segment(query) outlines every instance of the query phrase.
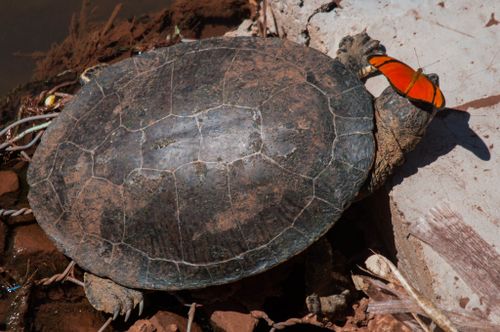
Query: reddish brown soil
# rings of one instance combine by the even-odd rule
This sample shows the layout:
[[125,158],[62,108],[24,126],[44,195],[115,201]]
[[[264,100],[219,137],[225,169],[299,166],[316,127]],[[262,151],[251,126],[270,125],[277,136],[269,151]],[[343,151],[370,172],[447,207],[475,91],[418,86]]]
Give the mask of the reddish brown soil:
[[[68,38],[48,51],[44,58],[38,62],[34,77],[35,81],[17,89],[0,101],[0,124],[16,118],[48,111],[42,106],[43,92],[61,83],[67,84],[58,91],[72,93],[79,88],[76,78],[84,69],[101,62],[114,62],[153,47],[165,46],[178,41],[173,34],[175,24],[179,27],[184,37],[196,38],[219,35],[238,25],[241,20],[255,14],[255,8],[245,0],[224,0],[199,2],[176,0],[170,9],[124,21],[116,21],[113,13],[107,22],[96,24],[91,22],[88,4],[83,6],[82,12],[74,17]],[[350,300],[352,307],[330,321],[308,317],[301,320],[288,320],[294,317],[304,317],[307,313],[305,298],[317,285],[308,284],[305,270],[312,268],[306,262],[307,252],[268,272],[228,285],[192,292],[179,292],[175,294],[147,293],[145,311],[139,322],[135,311],[126,324],[121,317],[109,327],[108,331],[185,331],[189,308],[185,305],[195,302],[203,305],[196,309],[194,331],[269,331],[269,323],[287,321],[288,331],[368,331],[368,324],[377,325],[366,313],[367,304],[355,290]],[[32,215],[4,218],[0,224],[0,330],[57,331],[96,331],[109,317],[94,310],[88,302],[81,287],[68,282],[42,286],[34,286],[34,281],[61,272],[69,262],[53,245],[37,225]],[[370,253],[367,248],[382,251],[377,245],[376,234],[362,205],[358,204],[345,213],[343,218],[327,236],[334,252],[335,263],[329,255],[320,271],[334,271],[348,281],[351,271],[359,272],[356,266]],[[28,206],[26,195],[28,190],[25,175],[28,163],[17,154],[3,154],[0,169],[11,171],[7,173],[0,172],[0,208],[17,209]],[[75,278],[82,280],[82,271],[77,269]],[[13,292],[8,292],[9,286],[22,286]],[[20,181],[17,185],[12,172],[18,175]],[[265,321],[263,311],[270,317]],[[313,327],[321,323],[325,328]],[[329,272],[324,277],[331,278]]]

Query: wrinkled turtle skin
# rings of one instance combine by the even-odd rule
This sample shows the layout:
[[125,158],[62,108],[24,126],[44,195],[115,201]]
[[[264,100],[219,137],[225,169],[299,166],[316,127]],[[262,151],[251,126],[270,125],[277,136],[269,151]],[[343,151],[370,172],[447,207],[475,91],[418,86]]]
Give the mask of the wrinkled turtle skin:
[[237,38],[218,38],[183,44],[147,52],[104,68],[84,86],[49,128],[35,154],[28,175],[30,204],[40,225],[61,250],[85,270],[131,288],[170,290],[197,288],[234,281],[266,270],[301,252],[326,232],[355,198],[369,173],[375,154],[372,98],[354,72],[348,70],[339,62],[315,50],[277,39]]

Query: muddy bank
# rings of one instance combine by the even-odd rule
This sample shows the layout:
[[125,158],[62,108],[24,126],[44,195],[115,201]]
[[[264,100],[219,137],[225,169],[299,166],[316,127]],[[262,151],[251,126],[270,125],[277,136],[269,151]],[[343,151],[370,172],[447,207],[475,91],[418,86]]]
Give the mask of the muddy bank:
[[[93,14],[94,5],[87,0],[82,3],[81,10],[73,15],[69,28],[69,34],[61,43],[53,45],[47,52],[35,52],[32,57],[36,61],[32,81],[15,89],[7,95],[0,98],[0,123],[4,124],[13,119],[29,113],[26,109],[18,114],[18,110],[22,104],[31,107],[33,102],[26,99],[59,84],[75,81],[84,69],[100,63],[112,63],[128,57],[139,52],[156,47],[167,46],[179,41],[179,36],[176,32],[176,26],[182,37],[189,38],[203,38],[221,35],[237,27],[243,19],[253,17],[256,11],[255,7],[245,0],[233,0],[196,2],[175,0],[170,7],[153,13],[139,13],[128,19],[119,19],[122,5],[117,5],[104,22],[96,23]],[[78,89],[79,84],[70,84],[58,91],[72,93]]]
[[[4,1],[0,2],[0,39],[2,46],[0,53],[0,95],[4,95],[19,84],[29,81],[35,64],[35,60],[41,59],[53,43],[60,43],[68,35],[68,28],[72,15],[80,9],[81,1],[52,0],[48,1],[28,0],[20,2]],[[151,13],[166,9],[172,12],[174,22],[186,20],[198,25],[193,31],[197,33],[202,30],[204,35],[216,34],[218,27],[224,29],[223,25],[230,27],[237,18],[240,4],[236,3],[232,12],[228,15],[224,12],[226,7],[224,1],[213,4],[209,1],[194,4],[171,0],[149,0],[145,1],[123,0],[92,0],[89,5],[92,13],[89,17],[95,22],[105,23],[116,4],[122,4],[122,8],[116,18],[122,20],[147,13]],[[36,53],[36,58],[29,57],[32,52]],[[203,18],[200,25],[198,16]]]

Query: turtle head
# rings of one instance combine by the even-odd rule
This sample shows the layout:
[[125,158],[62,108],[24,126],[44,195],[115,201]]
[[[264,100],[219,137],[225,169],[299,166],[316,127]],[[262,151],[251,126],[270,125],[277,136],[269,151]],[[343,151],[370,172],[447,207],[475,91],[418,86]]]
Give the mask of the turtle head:
[[373,165],[365,187],[367,192],[370,193],[380,187],[393,172],[395,168],[401,165],[405,160],[404,154],[413,150],[420,141],[423,136],[428,125],[434,116],[435,110],[425,105],[418,105],[399,95],[391,86],[384,90],[380,96],[376,98],[374,104],[375,116],[375,131],[376,151]]
[[[381,186],[393,172],[395,168],[405,162],[404,154],[414,149],[423,136],[428,125],[434,116],[436,110],[424,104],[417,104],[398,94],[390,85],[380,96],[374,99],[376,152],[373,166],[361,195],[369,194]],[[368,56],[376,54],[385,54],[385,49],[380,42],[369,37],[365,31],[356,35],[344,37],[341,41],[337,53],[337,59],[362,79],[375,74],[367,60]],[[439,79],[436,74],[427,75],[433,83],[438,84]]]

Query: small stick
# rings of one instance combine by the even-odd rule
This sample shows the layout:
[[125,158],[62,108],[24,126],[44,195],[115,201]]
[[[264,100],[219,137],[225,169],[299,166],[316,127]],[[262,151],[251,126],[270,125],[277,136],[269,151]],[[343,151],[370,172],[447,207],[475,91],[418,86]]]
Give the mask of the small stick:
[[[71,261],[66,268],[62,273],[56,274],[50,277],[41,279],[36,281],[35,284],[38,285],[42,285],[44,286],[49,285],[55,282],[59,282],[67,279],[68,280],[73,282],[75,281],[69,279],[75,279],[69,276],[76,263],[73,261]],[[77,281],[81,283],[81,287],[84,284],[77,280]],[[76,282],[74,282],[77,284],[80,284]]]
[[301,318],[290,318],[285,321],[276,323],[272,320],[269,317],[264,311],[255,310],[250,312],[251,316],[257,319],[261,319],[265,320],[270,327],[271,327],[270,332],[274,332],[277,330],[281,330],[287,327],[299,324],[307,324],[319,327],[326,327],[323,323],[316,321],[316,315],[311,313]]
[[6,151],[16,151],[23,150],[27,149],[31,147],[40,139],[44,132],[44,130],[41,130],[30,143],[27,144],[22,146],[11,146],[6,148]]
[[194,302],[190,305],[189,306],[190,308],[188,312],[188,320],[187,325],[186,332],[191,332],[192,326],[194,319],[196,308],[202,306]]
[[427,325],[420,319],[418,315],[412,312],[411,314],[414,319],[415,319],[422,329],[426,332],[431,332],[431,331]]
[[44,129],[48,127],[52,121],[48,121],[30,128],[19,134],[15,137],[8,141],[1,144],[0,145],[0,150],[23,138],[25,136],[30,133],[35,132],[39,130]]
[[257,319],[262,319],[266,321],[269,326],[273,326],[275,324],[273,320],[270,319],[268,315],[264,312],[259,310],[254,310],[250,312],[251,316]]
[[406,279],[392,262],[383,256],[378,254],[374,254],[367,259],[366,264],[370,271],[382,278],[392,282],[396,280],[417,303],[425,314],[435,322],[444,332],[458,332],[451,321],[430,301],[419,293]]
[[28,208],[21,208],[23,209],[15,210],[10,210],[0,209],[0,216],[11,216],[13,217],[21,215],[26,215],[32,213],[32,210]]
[[263,37],[266,38],[267,36],[267,0],[263,0]]
[[274,29],[276,32],[278,36],[278,37],[283,38],[282,34],[280,34],[279,26],[278,26],[274,12],[272,7],[270,7],[270,10],[274,27]]
[[313,314],[309,314],[301,318],[290,318],[285,321],[277,323],[275,323],[270,331],[271,332],[284,329],[287,327],[299,324],[307,324],[322,328],[325,325],[320,322],[311,319],[317,317]]
[[53,94],[58,97],[65,98],[70,98],[74,96],[71,94],[60,92],[54,92]]
[[27,161],[30,162],[33,160],[27,155],[28,154],[24,151],[20,151],[21,156]]
[[0,132],[0,136],[5,134],[6,133],[12,128],[26,122],[43,119],[49,118],[53,118],[57,117],[60,113],[47,113],[49,114],[45,114],[28,117],[19,120],[15,122],[8,126]]
[[71,282],[79,286],[84,287],[85,287],[85,286],[84,282],[81,281],[73,277],[69,276],[68,276],[64,279]]
[[102,332],[110,325],[113,320],[113,317],[109,317],[108,319],[101,327],[98,331],[98,332]]
[[57,85],[51,89],[45,94],[47,95],[55,94],[59,93],[55,91],[59,90],[58,89],[78,83],[78,79],[74,79],[76,80],[68,81],[64,82]]

